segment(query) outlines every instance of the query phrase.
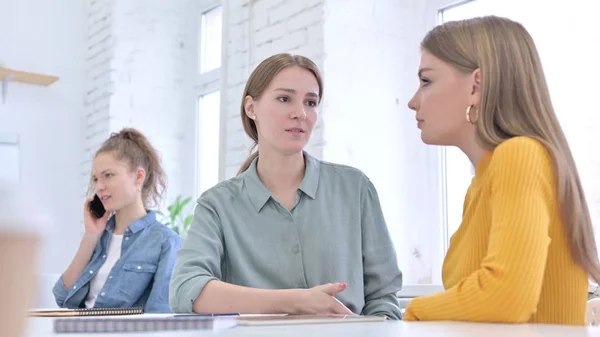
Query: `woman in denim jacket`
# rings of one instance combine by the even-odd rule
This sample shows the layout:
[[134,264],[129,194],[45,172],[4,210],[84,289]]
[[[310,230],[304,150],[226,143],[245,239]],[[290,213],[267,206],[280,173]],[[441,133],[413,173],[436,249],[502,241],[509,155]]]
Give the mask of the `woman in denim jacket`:
[[148,211],[148,206],[158,204],[165,187],[164,173],[155,150],[144,136],[135,129],[124,129],[107,139],[95,155],[90,188],[94,188],[106,211],[102,218],[96,218],[88,207],[93,198],[86,200],[84,210],[85,233],[73,261],[55,284],[53,291],[57,304],[64,308],[114,308],[143,307],[147,313],[169,313],[168,288],[176,257],[176,252],[181,246],[181,239],[175,232],[158,222],[154,211]]

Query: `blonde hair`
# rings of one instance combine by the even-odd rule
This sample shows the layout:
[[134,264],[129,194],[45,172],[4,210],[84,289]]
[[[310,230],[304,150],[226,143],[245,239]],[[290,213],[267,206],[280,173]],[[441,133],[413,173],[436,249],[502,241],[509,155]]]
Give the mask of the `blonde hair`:
[[422,48],[462,72],[470,73],[479,68],[482,74],[481,99],[478,109],[477,128],[477,138],[481,145],[489,149],[493,149],[504,141],[517,136],[527,136],[536,139],[546,146],[552,157],[557,177],[558,205],[573,260],[585,270],[596,282],[600,282],[600,270],[597,249],[590,214],[584,193],[573,157],[552,105],[548,88],[539,55],[533,39],[522,25],[509,19],[492,16],[487,16],[466,20],[449,22],[436,27],[427,34],[421,44]]
[[[323,95],[323,85],[321,73],[317,65],[307,57],[283,53],[274,55],[264,60],[257,66],[250,76],[243,91],[240,114],[244,130],[254,143],[251,150],[253,150],[258,144],[258,134],[255,122],[246,115],[244,104],[245,97],[249,96],[256,100],[260,98],[275,76],[288,67],[297,66],[305,69],[311,72],[316,78],[319,88],[319,100],[321,100]],[[238,175],[247,170],[254,159],[258,157],[258,151],[255,151],[247,158],[238,171]]]
[[[160,159],[156,150],[142,133],[135,129],[131,128],[125,128],[117,133],[112,133],[108,139],[103,143],[94,156],[95,159],[100,153],[112,153],[117,160],[124,160],[132,171],[140,167],[146,171],[146,176],[141,189],[144,207],[149,208],[152,206],[159,207],[162,200],[162,196],[166,189],[166,176],[161,164]],[[93,189],[93,182],[91,179],[88,191],[88,196]]]

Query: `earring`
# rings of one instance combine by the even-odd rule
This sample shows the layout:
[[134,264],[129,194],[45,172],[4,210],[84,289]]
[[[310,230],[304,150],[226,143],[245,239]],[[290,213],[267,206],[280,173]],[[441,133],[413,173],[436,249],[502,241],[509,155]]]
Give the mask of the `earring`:
[[141,189],[141,186],[138,186],[138,190],[140,193]]
[[470,115],[471,109],[475,105],[469,105],[466,110],[466,120],[471,124],[475,124],[476,119],[477,120],[478,115],[477,111],[475,117],[477,118],[474,120],[472,120]]

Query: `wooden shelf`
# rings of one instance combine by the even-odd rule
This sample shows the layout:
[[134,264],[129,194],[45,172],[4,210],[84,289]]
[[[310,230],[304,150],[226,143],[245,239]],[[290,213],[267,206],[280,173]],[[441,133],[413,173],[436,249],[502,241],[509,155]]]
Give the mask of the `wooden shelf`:
[[16,82],[39,85],[44,86],[48,86],[57,81],[59,78],[55,76],[48,75],[28,72],[16,70],[4,67],[0,67],[0,78],[1,90],[2,102],[5,103],[7,91],[8,82],[12,81]]
[[5,80],[24,83],[40,85],[44,86],[48,86],[57,81],[59,78],[55,76],[48,75],[28,72],[16,70],[4,67],[0,67],[0,81]]

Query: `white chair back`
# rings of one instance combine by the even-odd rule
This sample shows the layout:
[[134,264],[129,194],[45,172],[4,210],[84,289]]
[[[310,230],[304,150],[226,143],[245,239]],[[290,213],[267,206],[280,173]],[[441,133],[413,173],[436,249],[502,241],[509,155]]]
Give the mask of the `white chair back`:
[[586,315],[585,319],[586,325],[591,326],[600,326],[600,298],[593,298],[589,300],[588,300],[586,308]]

